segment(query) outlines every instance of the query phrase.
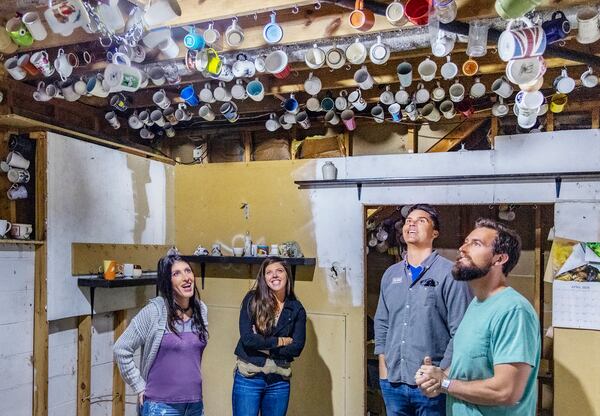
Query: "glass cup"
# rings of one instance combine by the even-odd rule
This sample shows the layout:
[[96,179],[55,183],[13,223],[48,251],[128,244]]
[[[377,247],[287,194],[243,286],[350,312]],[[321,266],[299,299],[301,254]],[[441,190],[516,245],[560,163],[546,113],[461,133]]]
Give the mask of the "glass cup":
[[482,21],[471,21],[469,24],[469,29],[468,44],[466,54],[471,57],[480,57],[485,55],[487,51],[487,47],[488,29],[489,27],[487,23]]

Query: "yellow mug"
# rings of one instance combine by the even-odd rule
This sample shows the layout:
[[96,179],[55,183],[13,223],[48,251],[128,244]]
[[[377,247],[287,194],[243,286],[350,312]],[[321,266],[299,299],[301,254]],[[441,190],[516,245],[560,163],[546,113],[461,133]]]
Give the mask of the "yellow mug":
[[215,75],[219,75],[221,71],[222,62],[218,54],[215,49],[209,48],[207,51],[207,62],[206,69],[210,74]]
[[116,261],[114,260],[104,260],[103,263],[103,273],[104,279],[109,280],[113,280],[116,278],[118,269],[118,265]]
[[552,96],[550,104],[550,111],[554,113],[559,113],[563,111],[567,103],[568,99],[568,98],[566,94],[557,93]]

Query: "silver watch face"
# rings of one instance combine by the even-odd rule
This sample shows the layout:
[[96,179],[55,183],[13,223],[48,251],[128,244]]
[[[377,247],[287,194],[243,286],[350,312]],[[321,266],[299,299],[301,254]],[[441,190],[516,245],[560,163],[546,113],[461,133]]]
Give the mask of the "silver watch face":
[[451,380],[446,378],[444,379],[443,379],[441,383],[441,387],[446,390],[447,390],[450,384]]

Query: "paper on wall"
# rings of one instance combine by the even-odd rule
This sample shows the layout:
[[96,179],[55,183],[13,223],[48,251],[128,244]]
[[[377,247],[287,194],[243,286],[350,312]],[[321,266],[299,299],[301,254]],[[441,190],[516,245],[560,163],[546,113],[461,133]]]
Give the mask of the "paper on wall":
[[555,203],[555,235],[568,239],[585,242],[591,242],[600,241],[600,201],[587,202],[565,201]]
[[580,243],[579,242],[558,237],[553,237],[553,243],[550,252],[544,276],[544,282],[553,283],[554,278],[565,263],[573,251],[573,248]]

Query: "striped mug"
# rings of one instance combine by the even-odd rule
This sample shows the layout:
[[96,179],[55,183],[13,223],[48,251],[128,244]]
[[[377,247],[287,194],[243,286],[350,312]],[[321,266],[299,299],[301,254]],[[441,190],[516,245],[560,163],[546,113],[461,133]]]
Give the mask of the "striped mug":
[[[542,55],[545,51],[547,42],[546,35],[541,26],[533,25],[531,21],[525,17],[508,23],[506,30],[500,36],[498,42],[498,53],[501,59],[506,62],[514,59],[518,59]],[[525,23],[525,27],[515,29],[511,29],[512,23],[522,21]]]

